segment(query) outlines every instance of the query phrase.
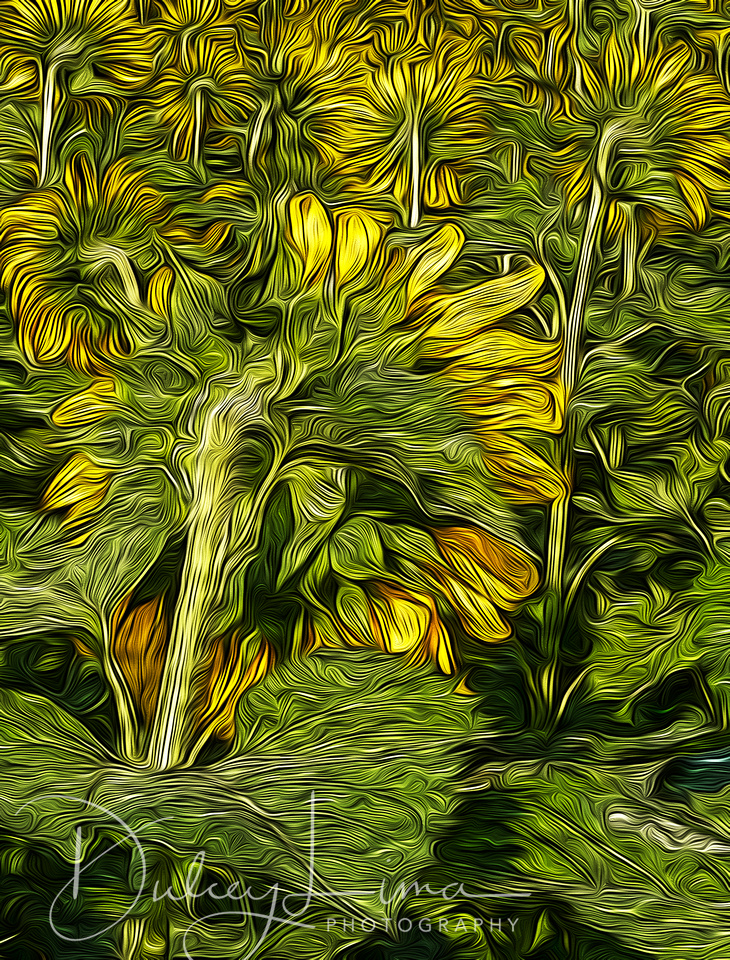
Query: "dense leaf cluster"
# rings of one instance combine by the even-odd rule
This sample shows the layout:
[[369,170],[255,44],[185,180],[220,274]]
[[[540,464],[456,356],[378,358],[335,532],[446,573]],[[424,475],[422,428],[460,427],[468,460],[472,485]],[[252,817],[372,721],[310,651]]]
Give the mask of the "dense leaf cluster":
[[[435,958],[727,957],[729,718],[730,448],[730,226],[730,16],[721,3],[433,0],[241,0],[23,0],[0,3],[0,720],[9,758],[2,771],[3,869],[20,877],[2,911],[7,957],[160,957]],[[336,894],[302,907],[301,927],[217,914],[230,904],[192,896],[184,879],[197,850],[207,848],[199,889],[240,879],[300,894],[309,881],[309,794],[327,795],[316,883]],[[144,875],[128,841],[86,873],[81,896],[64,894],[53,931],[47,914],[77,860],[123,838],[108,811],[149,835]],[[376,891],[385,873],[402,892],[386,904]],[[141,896],[156,880],[180,899]]]

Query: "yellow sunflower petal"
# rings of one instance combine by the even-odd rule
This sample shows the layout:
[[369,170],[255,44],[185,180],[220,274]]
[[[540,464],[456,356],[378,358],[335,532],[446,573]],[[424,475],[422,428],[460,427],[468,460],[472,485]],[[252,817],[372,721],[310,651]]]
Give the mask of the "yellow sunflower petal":
[[428,605],[406,590],[380,582],[370,596],[377,625],[376,641],[388,653],[402,653],[410,651],[422,644],[428,633],[431,622],[431,611]]
[[428,355],[440,355],[442,351],[457,350],[467,341],[477,335],[487,326],[515,311],[530,301],[542,286],[545,276],[543,268],[537,264],[533,264],[526,269],[492,279],[463,292],[437,296],[428,300],[428,308],[421,320],[423,327],[424,353]]
[[381,242],[391,218],[383,214],[374,215],[366,210],[344,210],[337,217],[336,279],[339,285],[350,284],[370,272],[366,269],[372,264],[373,257]]
[[509,609],[535,591],[539,582],[537,569],[526,554],[517,547],[474,527],[450,527],[435,529],[432,533],[449,569],[459,578],[484,594],[504,608]]
[[550,383],[531,376],[496,376],[470,388],[464,402],[465,411],[480,420],[483,426],[479,430],[497,431],[530,429],[550,433],[558,433],[563,429],[566,403],[566,388],[558,382]]
[[300,258],[303,270],[301,277],[301,284],[306,286],[322,277],[329,262],[332,246],[333,236],[326,210],[315,195],[309,193],[296,196],[290,201],[287,239]]
[[511,502],[523,504],[532,503],[547,503],[568,495],[569,485],[565,477],[538,454],[531,450],[523,443],[510,436],[496,432],[483,435],[483,456],[488,466],[499,482],[504,494]]
[[103,378],[95,381],[89,388],[63,401],[53,413],[52,418],[53,422],[59,426],[66,427],[89,425],[96,423],[118,407],[118,399],[116,395],[114,380]]
[[446,224],[427,240],[409,252],[404,265],[409,275],[406,290],[407,301],[409,305],[418,299],[452,264],[461,250],[465,239],[461,230],[454,225]]
[[423,356],[446,358],[459,358],[447,368],[450,378],[471,382],[487,379],[499,370],[513,370],[528,371],[536,375],[549,375],[558,372],[564,350],[560,341],[541,341],[505,330],[493,330],[486,336],[467,338],[457,342],[441,341],[427,342],[421,350]]
[[95,464],[82,454],[77,454],[69,460],[49,484],[42,498],[42,507],[47,510],[71,508],[66,519],[77,519],[88,513],[102,502],[111,482],[111,476],[108,470]]
[[127,683],[134,702],[147,722],[151,721],[155,710],[165,656],[166,626],[162,597],[158,596],[128,612],[129,595],[118,608],[112,621],[112,654]]
[[209,733],[222,739],[231,740],[235,734],[235,715],[238,702],[245,691],[261,681],[273,666],[275,657],[273,647],[264,637],[250,637],[248,643],[235,637],[226,651],[226,645],[222,639],[218,640],[214,647],[204,707],[198,718],[198,726],[201,730],[207,727]]

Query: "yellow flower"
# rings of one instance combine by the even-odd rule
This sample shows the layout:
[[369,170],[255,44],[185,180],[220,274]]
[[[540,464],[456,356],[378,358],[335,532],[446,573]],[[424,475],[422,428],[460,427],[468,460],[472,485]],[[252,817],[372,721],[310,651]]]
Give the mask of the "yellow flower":
[[172,156],[189,161],[200,173],[204,175],[204,148],[208,128],[244,122],[253,105],[250,73],[246,69],[233,28],[194,35],[185,45],[180,60],[167,66],[152,85],[147,101],[130,116],[127,125],[132,127],[141,116],[152,114],[163,128],[169,131]]
[[118,408],[119,404],[114,381],[108,378],[101,378],[93,382],[90,387],[70,397],[62,402],[52,414],[52,419],[55,424],[62,427],[88,426],[98,422],[111,412]]
[[445,361],[441,374],[450,395],[456,387],[462,409],[475,419],[477,433],[483,439],[485,460],[505,496],[516,503],[549,502],[566,494],[569,482],[559,471],[512,433],[516,431],[536,431],[555,434],[563,429],[566,401],[565,390],[559,377],[563,351],[561,342],[532,339],[508,330],[493,328],[496,323],[529,302],[544,283],[544,271],[538,264],[531,265],[457,293],[441,294],[431,292],[413,305],[420,334],[418,353],[424,359]]
[[419,666],[429,661],[435,662],[445,674],[453,674],[458,667],[451,639],[439,615],[433,598],[426,592],[417,592],[398,585],[375,581],[363,589],[353,586],[341,592],[339,616],[321,609],[310,615],[308,641],[304,653],[310,653],[322,646],[333,647],[377,646],[386,653],[407,655],[407,664]]
[[30,361],[41,365],[67,362],[78,370],[94,374],[108,372],[107,359],[126,357],[132,349],[126,317],[115,324],[108,324],[92,300],[84,300],[79,292],[78,273],[85,280],[95,279],[101,271],[110,267],[116,282],[113,288],[97,285],[112,298],[111,310],[127,313],[142,306],[135,260],[147,254],[152,237],[167,217],[162,196],[145,183],[143,173],[130,171],[128,161],[116,161],[100,179],[85,155],[79,153],[66,169],[64,188],[35,192],[0,212],[0,284],[8,296],[10,311],[17,324],[20,346]]
[[407,583],[395,572],[384,578],[361,582],[339,578],[335,609],[316,599],[310,614],[308,643],[305,652],[310,652],[320,646],[377,646],[385,652],[405,656],[408,664],[416,666],[432,661],[447,676],[459,669],[459,658],[454,638],[445,624],[440,608],[449,609],[458,617],[465,632],[475,639],[487,643],[503,641],[510,636],[512,630],[502,614],[513,609],[537,588],[539,580],[536,568],[521,549],[472,526],[432,529],[433,546],[429,555],[424,556],[417,551],[409,560],[410,576]]
[[[645,230],[701,229],[712,213],[712,198],[730,189],[730,139],[726,133],[730,122],[730,99],[719,80],[709,73],[691,69],[692,50],[685,41],[666,42],[660,35],[652,51],[624,43],[615,31],[606,40],[596,63],[583,62],[584,93],[571,93],[566,102],[567,121],[587,121],[598,127],[599,135],[588,149],[573,142],[554,155],[561,157],[558,174],[570,203],[575,205],[586,197],[596,176],[610,201],[620,198],[631,201],[641,217]],[[622,229],[614,209],[611,224],[613,230]]]
[[150,722],[154,714],[165,656],[167,629],[163,599],[159,596],[130,610],[130,593],[115,611],[111,625],[111,653],[128,686],[133,702],[141,712],[145,721]]
[[298,195],[290,201],[287,241],[296,265],[288,270],[289,293],[309,288],[319,290],[332,265],[338,291],[344,290],[355,308],[377,310],[386,329],[406,319],[412,359],[444,361],[439,375],[444,379],[444,396],[455,396],[464,412],[474,421],[476,434],[483,440],[484,457],[506,498],[518,503],[545,503],[566,495],[569,481],[513,431],[534,431],[553,434],[562,431],[567,397],[559,376],[564,347],[560,341],[529,338],[509,330],[496,328],[496,324],[529,303],[539,292],[546,278],[542,267],[534,262],[461,291],[445,292],[438,283],[460,255],[465,236],[457,226],[446,223],[425,240],[405,248],[387,244],[391,215],[358,207],[337,210],[334,231],[327,210],[312,193]]
[[[29,92],[30,71],[38,74],[38,82],[32,85],[32,92],[41,94],[41,122],[38,140],[38,185],[43,186],[52,168],[52,138],[54,130],[60,127],[58,115],[68,96],[82,96],[88,86],[92,94],[107,93],[110,85],[102,77],[125,84],[127,89],[141,80],[152,67],[151,39],[137,24],[129,0],[19,0],[12,4],[5,3],[0,6],[0,30],[2,41],[12,49],[11,55],[0,55],[0,63],[5,62],[10,69],[4,78],[6,91],[19,95]],[[74,75],[67,87],[67,97],[61,98],[58,77],[66,71]],[[95,106],[104,110],[112,110],[110,99],[97,95]]]
[[336,177],[347,189],[370,196],[394,196],[412,228],[420,224],[424,203],[440,208],[459,201],[458,170],[466,157],[482,150],[488,139],[478,106],[480,52],[478,38],[467,39],[444,29],[430,42],[413,30],[398,50],[378,58],[362,78],[321,92],[319,107],[312,115],[311,126]]
[[75,454],[52,480],[44,492],[41,503],[41,508],[49,511],[63,509],[67,511],[63,523],[65,527],[73,528],[78,526],[102,504],[111,483],[111,475],[110,471],[93,463],[85,454]]

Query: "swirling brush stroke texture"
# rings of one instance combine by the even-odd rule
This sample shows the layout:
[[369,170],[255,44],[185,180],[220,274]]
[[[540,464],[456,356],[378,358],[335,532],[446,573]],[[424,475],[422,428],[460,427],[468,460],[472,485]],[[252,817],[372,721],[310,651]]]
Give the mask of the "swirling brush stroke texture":
[[[2,728],[0,954],[10,960],[87,957],[336,960],[727,958],[730,953],[727,795],[730,788],[730,285],[730,11],[721,0],[529,0],[139,0],[0,0],[0,724]],[[265,889],[304,905],[266,923]],[[210,895],[210,883],[249,886],[246,917],[238,900]]]

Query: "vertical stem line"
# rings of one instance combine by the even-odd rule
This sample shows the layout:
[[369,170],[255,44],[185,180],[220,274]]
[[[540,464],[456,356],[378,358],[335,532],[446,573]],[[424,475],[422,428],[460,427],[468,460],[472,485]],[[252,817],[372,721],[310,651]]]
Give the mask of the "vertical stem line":
[[578,368],[578,356],[583,324],[583,318],[590,276],[592,270],[596,238],[603,208],[603,191],[598,177],[594,175],[592,195],[580,252],[575,291],[567,321],[565,351],[562,378],[569,399],[575,386]]
[[[594,179],[592,196],[580,251],[575,290],[569,313],[567,317],[565,335],[565,352],[562,373],[562,378],[568,404],[576,383],[578,368],[578,360],[589,281],[592,269],[597,235],[604,204],[603,191],[597,175]],[[562,595],[562,578],[567,536],[568,514],[570,498],[566,495],[554,501],[551,509],[547,569],[548,584],[558,595]],[[567,423],[563,437],[563,467],[568,473],[572,465],[572,436]],[[570,416],[566,410],[566,420]]]
[[[578,377],[578,363],[584,320],[584,316],[599,230],[605,204],[602,184],[607,153],[611,142],[610,131],[599,144],[598,169],[594,174],[592,193],[580,250],[573,297],[565,326],[565,350],[562,371],[562,379],[566,396],[566,422],[560,445],[562,449],[561,459],[563,471],[568,475],[572,474],[573,462],[574,432],[570,415],[569,404]],[[565,618],[563,597],[565,560],[568,542],[570,495],[566,493],[553,502],[550,513],[546,570],[547,588],[543,640],[542,647],[546,662],[541,670],[540,681],[545,719],[552,717],[559,668],[559,649]]]
[[[173,620],[157,706],[148,749],[148,763],[156,769],[167,769],[184,761],[195,734],[191,708],[196,695],[196,670],[205,659],[209,639],[209,618],[218,606],[225,581],[229,573],[229,561],[235,547],[231,519],[235,512],[228,492],[231,484],[230,463],[224,459],[216,463],[201,450],[199,454],[201,464],[199,490],[190,527],[179,596]],[[242,531],[235,533],[236,551],[239,575],[252,555],[259,531],[263,508],[278,477],[277,462],[250,499]]]
[[624,268],[623,285],[623,296],[628,296],[633,292],[636,281],[636,272],[638,244],[638,231],[634,209],[627,206],[626,214],[628,218],[628,223],[623,251],[623,264]]
[[113,692],[121,734],[121,755],[126,759],[132,762],[138,761],[139,757],[138,730],[137,718],[134,705],[126,680],[121,676],[113,655],[111,647],[111,637],[108,624],[103,622],[103,636],[104,668]]
[[58,68],[58,64],[51,64],[47,69],[43,83],[42,100],[41,145],[40,157],[39,186],[43,186],[48,175],[53,123],[53,116],[56,87],[55,79]]
[[548,555],[548,564],[546,573],[548,587],[558,594],[562,594],[563,580],[562,576],[563,570],[563,559],[565,552],[568,495],[564,495],[554,500],[551,506],[550,517]]
[[192,163],[197,172],[201,173],[201,146],[203,122],[203,105],[202,101],[204,92],[202,88],[198,88],[195,92],[194,99],[194,116],[195,114],[193,141],[193,152]]
[[412,196],[410,220],[410,227],[413,228],[417,227],[420,219],[419,200],[420,192],[420,147],[418,119],[416,115],[412,121],[411,130],[411,167],[412,189]]

